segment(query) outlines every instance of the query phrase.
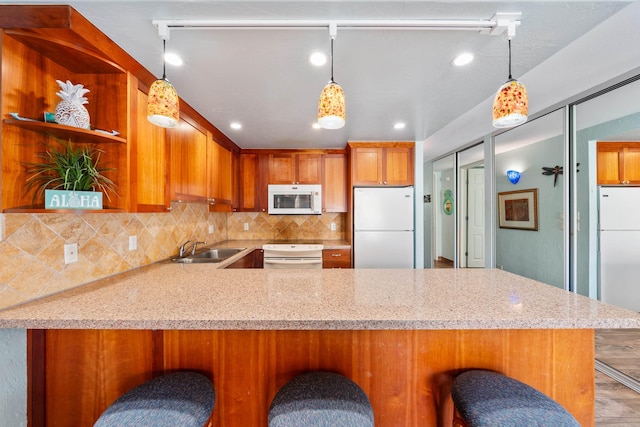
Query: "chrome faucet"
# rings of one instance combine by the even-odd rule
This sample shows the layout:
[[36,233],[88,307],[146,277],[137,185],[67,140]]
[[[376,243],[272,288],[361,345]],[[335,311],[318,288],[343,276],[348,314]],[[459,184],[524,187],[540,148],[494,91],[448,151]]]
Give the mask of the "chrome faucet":
[[[183,243],[180,247],[179,252],[179,257],[183,257],[189,252],[188,248],[190,249],[191,255],[194,255],[199,244],[206,244],[206,241],[197,241],[192,243],[192,240],[187,240],[187,241]],[[190,247],[189,243],[191,243]]]
[[193,240],[188,240],[182,244],[179,249],[179,257],[184,257],[185,252],[186,250],[186,246]]
[[200,244],[205,245],[206,243],[206,241],[197,241],[192,244],[192,249],[191,254],[194,255],[196,251],[198,245]]

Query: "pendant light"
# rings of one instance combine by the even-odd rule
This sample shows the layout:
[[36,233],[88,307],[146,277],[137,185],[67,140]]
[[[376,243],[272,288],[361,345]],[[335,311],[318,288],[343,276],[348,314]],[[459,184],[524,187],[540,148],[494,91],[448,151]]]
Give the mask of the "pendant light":
[[519,125],[527,121],[528,115],[528,98],[526,90],[523,84],[512,78],[511,71],[511,38],[508,39],[509,53],[509,73],[507,82],[502,85],[497,92],[495,98],[493,105],[493,126],[497,128],[507,128]]
[[346,116],[346,109],[344,91],[334,80],[333,73],[333,48],[334,42],[337,32],[337,26],[334,22],[329,25],[331,40],[331,78],[329,82],[323,89],[319,99],[317,121],[320,127],[326,129],[338,129],[344,127]]
[[147,113],[147,119],[152,123],[158,126],[168,128],[177,127],[179,119],[179,99],[176,91],[172,84],[166,78],[166,61],[164,57],[166,50],[166,39],[163,39],[163,78],[157,80],[151,85],[148,96]]

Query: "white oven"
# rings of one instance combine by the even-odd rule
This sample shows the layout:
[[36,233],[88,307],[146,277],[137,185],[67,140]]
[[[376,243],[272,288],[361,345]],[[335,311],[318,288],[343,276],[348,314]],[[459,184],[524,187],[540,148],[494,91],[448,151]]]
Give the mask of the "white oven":
[[277,214],[289,215],[293,214],[304,215],[318,215],[322,213],[322,208],[321,185],[274,185],[268,185],[268,214]]
[[322,269],[322,255],[323,245],[319,244],[299,244],[275,243],[273,244],[265,244],[262,248],[264,252],[264,269]]

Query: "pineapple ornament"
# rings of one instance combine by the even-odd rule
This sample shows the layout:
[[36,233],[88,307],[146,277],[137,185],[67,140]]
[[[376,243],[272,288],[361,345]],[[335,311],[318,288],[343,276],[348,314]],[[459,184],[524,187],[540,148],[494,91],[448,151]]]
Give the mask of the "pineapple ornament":
[[84,96],[89,90],[84,88],[83,84],[73,84],[68,80],[64,82],[56,80],[62,90],[55,93],[63,100],[56,105],[55,113],[56,123],[86,129],[90,129],[90,116],[83,104],[87,104],[88,100]]

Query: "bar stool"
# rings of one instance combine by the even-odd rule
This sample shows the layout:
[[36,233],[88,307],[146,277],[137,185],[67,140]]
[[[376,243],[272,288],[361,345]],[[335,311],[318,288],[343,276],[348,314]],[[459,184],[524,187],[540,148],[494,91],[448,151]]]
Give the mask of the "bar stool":
[[498,373],[484,370],[471,370],[458,375],[453,381],[451,392],[451,397],[455,406],[453,425],[463,427],[523,427],[549,426],[558,427],[580,427],[580,425],[570,413],[555,401],[532,387],[517,380]]
[[271,404],[268,417],[268,427],[337,427],[341,426],[358,427],[372,427],[374,421],[373,412],[368,397],[358,385],[344,376],[330,372],[309,372],[298,375],[285,384],[277,393]]
[[117,427],[134,426],[173,427],[177,426],[186,427],[202,427],[210,417],[215,403],[215,392],[211,381],[203,375],[195,372],[175,372],[154,378],[130,390],[121,396],[105,410],[96,422],[93,427]]

